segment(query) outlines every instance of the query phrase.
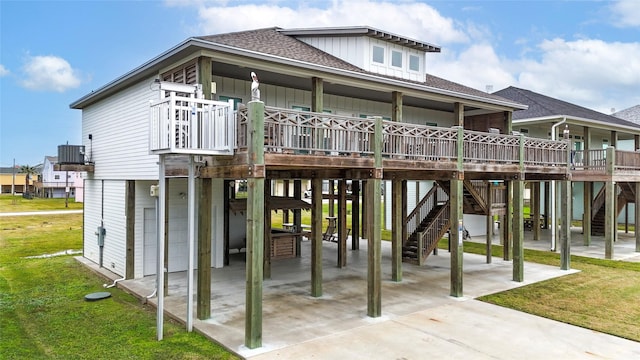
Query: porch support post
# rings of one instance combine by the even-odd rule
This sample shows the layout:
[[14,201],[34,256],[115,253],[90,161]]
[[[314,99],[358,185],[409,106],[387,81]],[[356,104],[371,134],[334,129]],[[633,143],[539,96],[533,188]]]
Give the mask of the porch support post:
[[198,58],[198,76],[199,82],[202,86],[202,90],[204,98],[211,100],[212,98],[212,58],[203,56]]
[[512,180],[505,180],[506,194],[506,206],[504,218],[504,226],[503,231],[504,235],[503,246],[503,260],[509,261],[512,260],[513,229],[513,225],[514,221],[513,216],[514,204],[513,200],[514,192],[514,186]]
[[212,178],[200,178],[200,189],[198,219],[198,260],[197,293],[197,318],[201,320],[207,319],[211,317],[211,270],[212,212]]
[[165,277],[164,275],[163,288],[163,292],[165,296],[169,296],[168,285],[168,276],[165,274],[168,273],[169,261],[169,200],[170,178],[165,177],[163,181],[165,184],[165,191],[163,196],[164,200],[164,214],[162,218],[164,223],[164,258],[163,258]]
[[560,243],[560,250],[561,270],[570,270],[570,257],[571,235],[570,229],[571,227],[571,218],[572,192],[571,181],[568,180],[560,181],[561,190],[560,193],[561,210]]
[[271,223],[272,219],[270,207],[272,188],[273,183],[272,179],[265,179],[264,184],[264,213],[264,222],[263,220],[264,228],[264,246],[263,275],[263,279],[271,279],[271,256],[273,243],[271,233]]
[[531,191],[531,198],[532,202],[531,207],[532,207],[533,223],[533,239],[536,241],[540,240],[541,236],[541,223],[540,216],[541,218],[540,206],[541,202],[540,195],[540,182],[536,181],[530,183]]
[[[298,231],[302,230],[301,224],[301,220],[302,210],[300,209],[293,209],[293,223],[295,227]],[[301,180],[294,180],[294,188],[293,193],[295,199],[300,200],[302,199],[302,184]],[[296,240],[296,257],[301,257],[301,246],[302,236],[298,236]]]
[[323,97],[324,93],[323,90],[323,78],[313,77],[312,80],[312,107],[311,111],[320,113],[323,112]]
[[392,220],[392,281],[398,282],[402,281],[402,247],[404,239],[403,234],[404,219],[402,209],[404,205],[402,201],[403,197],[402,190],[402,186],[403,180],[395,178],[392,181],[392,212],[391,216]]
[[454,126],[459,126],[463,128],[464,128],[464,104],[460,103],[461,102],[457,102],[455,103],[454,104]]
[[635,240],[635,251],[640,253],[640,182],[635,182],[635,220],[634,224]]
[[338,267],[341,268],[345,267],[347,263],[346,259],[347,255],[347,228],[346,193],[346,181],[342,179],[338,181],[338,230]]
[[186,330],[190,333],[193,329],[193,314],[194,272],[195,268],[194,263],[194,256],[196,232],[195,222],[196,214],[195,191],[196,193],[195,178],[195,172],[194,155],[189,155],[188,173],[187,208],[188,229],[187,262],[187,299],[186,303],[187,307],[186,322]]
[[323,293],[322,284],[323,277],[322,270],[322,241],[323,236],[322,229],[322,217],[323,213],[322,208],[322,178],[312,178],[311,185],[312,206],[311,213],[312,230],[311,245],[311,296],[316,297],[321,297]]
[[245,346],[251,349],[262,347],[262,313],[263,279],[264,240],[264,216],[265,206],[264,202],[265,186],[264,145],[264,103],[260,101],[250,101],[248,105],[248,133],[249,139],[248,143],[249,175],[247,182],[247,226],[246,233],[247,239],[246,270],[245,337]]
[[157,205],[157,239],[156,276],[157,304],[156,326],[157,340],[163,340],[163,327],[165,276],[165,238],[166,230],[165,226],[166,210],[165,206],[166,204],[167,184],[165,180],[165,157],[161,154],[159,157],[159,191]]
[[590,246],[592,237],[592,218],[593,186],[593,182],[585,181],[583,184],[583,204],[584,208],[583,219],[583,246]]
[[402,115],[403,99],[403,95],[402,93],[397,91],[393,91],[392,94],[392,121],[398,122],[402,122]]
[[351,229],[352,243],[351,250],[359,250],[360,228],[360,180],[352,180],[352,227]]
[[381,231],[382,227],[381,220],[382,211],[381,198],[381,181],[383,176],[382,161],[382,130],[383,124],[381,116],[375,119],[374,148],[374,167],[372,177],[367,183],[367,194],[370,204],[368,214],[369,219],[368,224],[369,229],[368,234],[368,290],[367,313],[368,317],[377,317],[381,316],[381,288],[382,284],[381,277]]
[[230,227],[229,206],[231,194],[235,196],[235,188],[232,192],[231,186],[234,182],[227,180],[223,180],[223,207],[224,211],[223,220],[223,248],[224,255],[223,262],[224,266],[229,266],[229,253]]
[[512,252],[513,256],[513,281],[519,282],[523,282],[524,252],[524,231],[523,227],[524,223],[523,213],[524,209],[524,201],[523,197],[524,189],[524,181],[520,178],[512,182],[513,186],[513,231],[514,235]]
[[605,183],[605,227],[604,231],[605,235],[605,259],[613,259],[614,253],[614,249],[613,245],[615,238],[617,229],[616,218],[615,198],[616,196],[616,185],[611,179],[613,172],[615,161],[615,147],[609,146],[606,150],[606,167],[609,178]]
[[370,194],[368,192],[369,186],[367,185],[368,181],[363,179],[361,188],[362,192],[361,201],[362,199],[361,214],[362,223],[361,228],[361,236],[364,238],[368,238],[368,225],[365,219],[369,219],[368,213],[369,211],[369,202],[370,202],[369,198]]
[[126,215],[126,255],[125,278],[130,279],[135,277],[134,265],[135,247],[135,199],[136,195],[135,191],[136,185],[135,180],[126,180],[126,203],[125,207]]
[[457,164],[458,171],[450,183],[450,260],[451,264],[450,287],[450,296],[457,297],[463,296],[463,200],[464,196],[463,185],[464,180],[463,163],[463,158],[464,130],[461,126],[457,128],[457,155],[458,159]]
[[493,219],[493,215],[491,211],[492,207],[492,190],[493,186],[491,181],[486,181],[486,206],[487,210],[486,221],[486,246],[485,250],[486,254],[486,263],[489,264],[492,262],[492,250],[493,228],[494,223]]

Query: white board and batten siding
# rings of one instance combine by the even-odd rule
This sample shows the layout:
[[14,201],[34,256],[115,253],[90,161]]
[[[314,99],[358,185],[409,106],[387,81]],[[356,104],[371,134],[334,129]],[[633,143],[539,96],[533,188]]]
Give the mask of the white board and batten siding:
[[[306,43],[341,59],[366,71],[383,75],[392,76],[413,81],[424,81],[425,77],[425,52],[414,49],[386,41],[365,36],[337,36],[335,37],[299,37],[298,39]],[[384,63],[377,63],[372,61],[373,49],[374,45],[384,49]],[[391,65],[391,52],[394,50],[402,53],[402,67],[396,67]],[[410,70],[408,64],[410,55],[418,56],[420,62],[419,71],[414,71]]]
[[[82,113],[83,121],[83,141],[87,151],[96,165],[95,172],[91,175],[93,179],[138,179],[150,180],[158,178],[158,155],[149,155],[149,102],[159,98],[158,85],[153,83],[154,78],[150,77],[107,98],[84,108]],[[90,133],[93,140],[88,139]]]

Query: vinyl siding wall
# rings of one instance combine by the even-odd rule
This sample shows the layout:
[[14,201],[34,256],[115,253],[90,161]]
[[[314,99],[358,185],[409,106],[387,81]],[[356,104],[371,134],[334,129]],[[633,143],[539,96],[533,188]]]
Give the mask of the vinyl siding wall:
[[[138,179],[149,180],[158,178],[158,155],[149,155],[149,124],[148,117],[150,100],[159,98],[159,91],[153,86],[153,78],[149,78],[106,99],[102,100],[83,109],[83,141],[87,152],[96,165],[93,179]],[[87,137],[92,134],[92,143]]]
[[100,257],[100,249],[97,242],[96,232],[102,221],[106,230],[106,234],[104,243],[103,266],[113,272],[122,276],[125,272],[126,245],[125,247],[126,232],[125,201],[126,191],[126,182],[121,180],[104,180],[104,197],[102,193],[103,180],[85,180],[86,186],[84,220],[84,256],[99,265]]

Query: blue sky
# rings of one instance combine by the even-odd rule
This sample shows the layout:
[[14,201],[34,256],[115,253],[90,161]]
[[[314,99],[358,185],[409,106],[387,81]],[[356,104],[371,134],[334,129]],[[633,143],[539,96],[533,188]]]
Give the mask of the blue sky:
[[81,144],[81,111],[68,108],[70,103],[113,80],[189,37],[275,26],[286,28],[366,25],[441,46],[443,53],[427,55],[427,72],[482,90],[490,86],[496,91],[508,86],[525,88],[606,113],[640,104],[640,1],[424,1],[406,0],[394,1],[352,0],[314,1],[216,1],[194,0],[142,1],[0,1],[0,166],[11,166],[14,158],[18,165],[35,165],[42,162],[46,155],[57,155],[57,144]]

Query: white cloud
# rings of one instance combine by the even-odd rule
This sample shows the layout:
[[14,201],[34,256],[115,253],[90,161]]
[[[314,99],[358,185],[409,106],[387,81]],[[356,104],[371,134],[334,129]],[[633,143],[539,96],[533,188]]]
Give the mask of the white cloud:
[[232,5],[224,7],[200,5],[199,14],[201,23],[200,30],[207,34],[273,27],[275,26],[285,28],[313,27],[348,26],[365,25],[437,45],[444,43],[464,43],[470,41],[469,36],[453,19],[444,17],[429,5],[415,2],[403,2],[402,6],[393,3],[368,0],[335,0],[331,2],[301,2],[294,8],[267,2],[261,5],[247,4]]
[[10,72],[8,69],[6,69],[1,63],[0,65],[0,77],[3,77],[11,73]]
[[68,89],[77,87],[82,83],[78,75],[78,71],[73,69],[69,63],[64,59],[56,56],[30,56],[23,67],[23,71],[26,77],[20,82],[24,87],[32,90],[49,91],[63,92]]
[[620,0],[611,5],[611,10],[615,18],[613,24],[619,27],[640,27],[640,1],[634,0]]
[[[341,0],[293,3],[267,0],[258,5],[245,2],[190,0],[187,4],[198,9],[199,19],[198,31],[204,35],[278,26],[283,28],[367,25],[404,36],[442,46],[442,54],[427,54],[427,72],[484,91],[489,84],[496,90],[511,86],[521,87],[606,113],[613,107],[623,109],[640,103],[640,43],[603,42],[583,35],[570,41],[561,38],[534,43],[522,36],[515,45],[520,47],[520,58],[508,58],[496,52],[498,39],[491,33],[491,28],[478,21],[465,23],[442,15],[432,6],[412,0],[405,0],[399,5],[390,1],[362,0]],[[611,11],[617,14],[616,25],[640,26],[640,0],[622,0],[612,4]],[[464,8],[465,12],[474,12],[475,8]],[[185,1],[172,4],[185,6]]]
[[539,46],[542,56],[539,61],[523,60],[518,64],[519,69],[518,82],[519,86],[538,92],[606,113],[613,107],[620,109],[631,106],[640,101],[640,43],[622,43],[618,42],[608,43],[600,40],[584,39],[573,41],[566,41],[562,39],[544,40]]

